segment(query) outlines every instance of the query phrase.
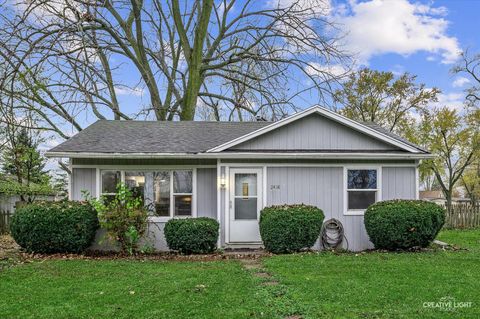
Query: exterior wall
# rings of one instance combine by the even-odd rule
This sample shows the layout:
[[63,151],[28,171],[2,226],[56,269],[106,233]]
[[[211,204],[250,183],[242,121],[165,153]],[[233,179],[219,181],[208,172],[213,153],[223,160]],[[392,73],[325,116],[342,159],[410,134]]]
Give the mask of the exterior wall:
[[200,169],[197,169],[197,217],[208,217],[216,219],[217,217],[217,185],[216,168],[204,168]]
[[[197,192],[196,196],[197,206],[197,217],[206,217],[217,218],[217,191],[216,186],[217,176],[216,168],[197,168],[197,173],[196,177],[197,185]],[[72,168],[71,195],[72,200],[82,200],[82,190],[88,190],[92,196],[96,196],[96,168]],[[165,251],[168,249],[163,233],[165,222],[150,221],[148,227],[147,234],[144,239],[144,244],[152,245],[156,250]],[[89,248],[95,250],[118,250],[117,246],[106,238],[104,230],[99,230],[96,235],[95,243]],[[96,165],[106,165],[102,163]]]
[[[373,248],[363,225],[363,215],[353,216],[344,214],[344,199],[345,195],[344,184],[344,166],[363,165],[352,161],[352,164],[345,162],[333,163],[236,163],[221,163],[218,169],[218,174],[225,176],[228,181],[229,169],[233,167],[255,167],[264,169],[264,205],[303,203],[318,206],[325,212],[326,219],[335,218],[341,221],[345,230],[346,242],[343,247],[356,251]],[[217,197],[217,168],[197,168],[196,178],[197,184],[197,216],[203,216],[220,219],[220,245],[225,246],[225,229],[226,207],[228,192],[228,185],[224,188],[220,188],[220,198]],[[416,197],[416,175],[414,163],[407,163],[378,162],[365,164],[381,167],[381,194],[383,200],[398,198],[412,199]],[[85,189],[96,195],[96,168],[77,168],[73,167],[72,190],[72,199],[81,199],[81,190]],[[164,222],[150,222],[145,242],[159,250],[168,250],[163,234]],[[103,238],[103,232],[99,230],[96,243],[90,248],[95,249],[115,249],[116,247]],[[320,249],[318,241],[313,248]]]
[[[316,206],[322,209],[325,215],[325,220],[333,218],[337,219],[344,225],[346,241],[344,241],[343,248],[356,251],[371,248],[371,246],[363,226],[363,216],[348,216],[344,215],[344,172],[343,167],[268,167],[267,172],[267,205],[273,205],[303,203]],[[317,250],[321,248],[318,241],[313,248]]]
[[[332,218],[338,219],[344,226],[346,240],[342,248],[354,251],[359,251],[373,248],[365,229],[363,221],[363,215],[345,215],[345,208],[344,169],[343,164],[317,165],[303,164],[281,166],[281,164],[273,165],[256,165],[250,162],[249,167],[265,167],[266,175],[266,184],[264,188],[266,194],[265,205],[295,204],[302,203],[313,205],[321,208],[325,214],[325,220]],[[381,188],[379,200],[383,200],[397,198],[412,199],[416,198],[416,177],[414,164],[406,164],[411,166],[405,167],[400,164],[397,168],[392,164],[382,167],[382,163],[376,162],[376,166],[381,167]],[[226,213],[225,199],[228,194],[228,189],[221,191],[221,215],[224,220]],[[235,164],[222,164],[231,167],[242,167],[242,164]],[[313,249],[321,249],[318,240]],[[224,229],[222,235],[222,244],[224,244]],[[222,229],[226,227],[222,219]],[[227,170],[227,166],[224,166],[222,172]],[[350,168],[350,163],[344,165]]]
[[71,185],[71,200],[83,200],[82,191],[84,190],[88,191],[91,196],[96,196],[96,168],[72,168]]
[[382,196],[383,200],[396,199],[412,199],[416,198],[415,175],[415,167],[385,167],[382,171]]
[[313,114],[287,125],[236,146],[231,149],[248,150],[351,150],[399,150],[394,146],[390,145],[364,134],[358,132],[334,121],[317,114]]

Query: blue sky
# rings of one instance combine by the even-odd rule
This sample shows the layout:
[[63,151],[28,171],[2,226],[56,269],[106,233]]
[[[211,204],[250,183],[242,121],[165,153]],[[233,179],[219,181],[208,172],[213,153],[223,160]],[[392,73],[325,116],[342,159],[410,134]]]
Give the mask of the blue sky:
[[[480,12],[480,1],[474,0],[414,1],[400,0],[396,1],[390,0],[388,1],[362,1],[347,5],[355,8],[364,5],[369,5],[370,17],[377,17],[370,19],[362,19],[361,14],[354,11],[349,17],[353,20],[357,19],[367,24],[366,29],[373,25],[378,25],[377,34],[364,34],[369,38],[364,45],[383,48],[383,52],[369,55],[363,62],[371,68],[380,70],[398,72],[408,72],[418,76],[418,82],[424,83],[429,87],[438,87],[443,93],[440,98],[440,104],[445,104],[452,107],[459,107],[464,97],[463,91],[468,84],[460,75],[453,75],[450,71],[455,62],[455,58],[444,57],[454,53],[455,47],[461,50],[468,49],[472,52],[480,52],[480,37],[478,33],[480,26],[478,13]],[[389,20],[397,20],[391,24],[399,27],[403,24],[421,22],[418,28],[409,30],[408,37],[397,43],[389,41],[382,36],[390,33],[383,17],[387,15]],[[400,10],[393,12],[388,10],[388,2],[396,2],[420,7],[422,5],[427,7],[419,10],[430,11],[422,14],[418,12],[412,15]],[[436,36],[438,41],[428,40],[428,34],[432,35],[433,40]],[[347,3],[339,1],[335,4]],[[361,38],[355,40],[361,42]]]
[[[437,87],[443,91],[438,104],[460,108],[464,97],[463,91],[469,82],[460,75],[452,75],[450,70],[455,63],[458,51],[468,48],[472,52],[480,52],[480,46],[478,32],[480,25],[478,13],[480,12],[480,0],[446,0],[442,1],[380,0],[348,1],[331,0],[330,5],[332,18],[339,23],[347,34],[344,45],[349,50],[357,54],[357,67],[364,66],[379,70],[392,71],[397,74],[408,72],[418,76],[418,83],[425,83],[427,87]],[[146,93],[142,95],[140,90],[135,92],[125,90],[119,97],[123,105],[136,105],[149,102]],[[305,96],[297,100],[300,108],[307,107],[318,102],[314,94]],[[258,3],[267,6],[277,2],[288,3],[296,0],[270,0]],[[124,76],[125,83],[129,83],[129,79],[138,78],[127,71]],[[299,0],[305,5],[319,0]],[[91,122],[89,118],[85,118],[86,122]]]
[[[468,80],[459,75],[452,75],[450,71],[455,64],[458,51],[468,48],[472,52],[480,53],[480,37],[477,32],[480,28],[480,0],[439,0],[435,1],[389,0],[353,0],[349,1],[331,0],[329,7],[331,17],[342,26],[347,35],[344,44],[347,49],[357,53],[357,66],[367,66],[373,69],[392,71],[397,74],[408,72],[418,76],[418,83],[425,83],[427,87],[436,87],[442,90],[438,105],[445,105],[454,108],[461,108],[464,97],[464,90],[469,85]],[[118,87],[119,100],[122,105],[134,108],[141,104],[148,104],[149,100],[146,90],[139,89],[134,91]],[[135,85],[138,78],[129,67],[120,69],[117,75],[123,83]],[[298,100],[298,108],[306,108],[319,101],[313,96],[308,95]],[[79,115],[84,126],[92,123],[97,119],[86,113]],[[267,6],[277,2],[286,3],[298,0],[266,0],[257,4]],[[45,148],[56,145],[61,141],[55,138]],[[303,5],[320,0],[299,0]]]

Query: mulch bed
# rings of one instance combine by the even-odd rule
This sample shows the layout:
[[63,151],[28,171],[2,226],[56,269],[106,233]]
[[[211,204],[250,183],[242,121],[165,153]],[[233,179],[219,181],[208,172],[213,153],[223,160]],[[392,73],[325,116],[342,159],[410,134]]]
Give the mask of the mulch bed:
[[137,254],[132,256],[118,253],[116,252],[94,251],[88,251],[83,254],[63,254],[59,253],[55,254],[36,254],[20,252],[20,253],[25,259],[34,260],[137,260],[144,261],[148,260],[171,261],[212,261],[225,260],[248,259],[258,259],[269,254],[247,253],[241,253],[237,254],[231,253],[225,254],[220,252],[211,254],[183,255],[178,253],[168,252],[162,252],[150,254]]
[[224,252],[217,252],[210,254],[187,255],[171,252],[160,252],[148,254],[137,254],[132,256],[110,251],[99,251],[89,250],[82,254],[59,253],[53,254],[40,254],[23,252],[21,249],[9,235],[2,235],[0,238],[0,262],[3,262],[3,265],[21,263],[38,260],[138,260],[143,261],[147,260],[172,261],[211,261],[224,260],[247,259],[258,259],[265,256],[271,255],[263,250],[241,250],[243,251],[227,250]]

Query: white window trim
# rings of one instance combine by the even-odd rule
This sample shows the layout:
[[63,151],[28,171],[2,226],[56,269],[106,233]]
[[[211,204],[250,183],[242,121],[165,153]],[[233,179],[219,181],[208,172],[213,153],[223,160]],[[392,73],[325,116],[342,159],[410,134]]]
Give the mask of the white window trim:
[[[147,221],[157,223],[163,223],[175,218],[191,218],[197,217],[197,167],[159,167],[146,169],[136,168],[130,168],[104,167],[100,168],[96,167],[97,181],[97,198],[103,195],[114,195],[117,193],[101,193],[102,187],[102,172],[107,171],[120,171],[121,175],[121,182],[125,184],[125,172],[141,172],[145,173],[147,172],[170,171],[170,216],[149,216]],[[192,171],[192,193],[173,193],[173,171],[180,171],[184,170]],[[192,216],[174,216],[174,195],[192,195]]]
[[[348,191],[376,191],[376,203],[382,200],[382,166],[357,165],[350,165],[348,166],[344,166],[343,171],[343,184],[344,212],[344,216],[363,216],[365,212],[365,209],[351,210],[348,209]],[[348,190],[348,170],[377,170],[377,189],[368,189]]]

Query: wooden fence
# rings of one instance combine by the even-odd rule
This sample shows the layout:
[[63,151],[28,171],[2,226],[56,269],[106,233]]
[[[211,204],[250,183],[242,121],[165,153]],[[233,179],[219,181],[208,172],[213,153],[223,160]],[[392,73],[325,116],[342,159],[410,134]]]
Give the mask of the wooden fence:
[[445,228],[473,228],[480,227],[480,201],[475,204],[469,203],[453,203],[451,212],[447,213],[446,217]]
[[0,235],[4,234],[9,232],[9,224],[12,213],[9,211],[4,210],[0,210]]

